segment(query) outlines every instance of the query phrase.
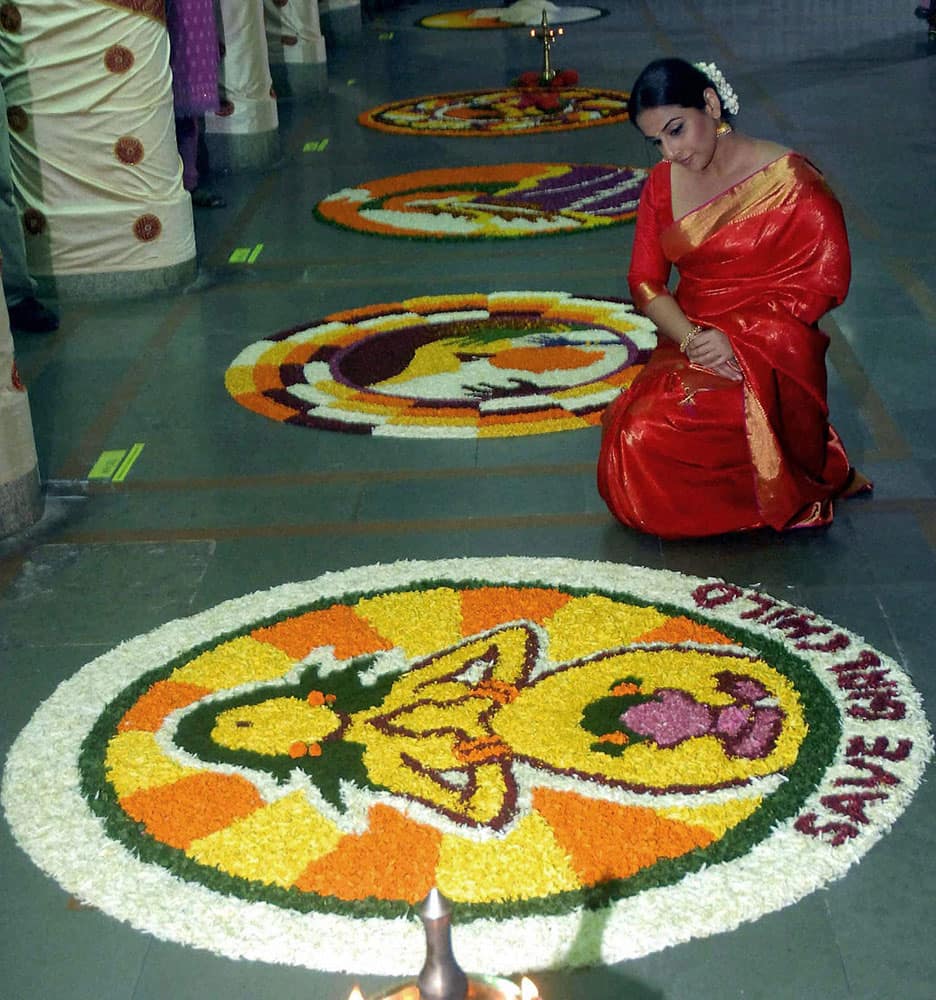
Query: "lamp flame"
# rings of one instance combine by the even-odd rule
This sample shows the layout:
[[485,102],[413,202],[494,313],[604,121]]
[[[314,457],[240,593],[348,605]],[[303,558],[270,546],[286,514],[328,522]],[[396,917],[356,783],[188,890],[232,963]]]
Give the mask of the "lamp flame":
[[540,1000],[538,988],[528,977],[524,976],[521,981],[521,1000]]
[[356,984],[349,995],[348,1000],[365,1000],[363,993]]

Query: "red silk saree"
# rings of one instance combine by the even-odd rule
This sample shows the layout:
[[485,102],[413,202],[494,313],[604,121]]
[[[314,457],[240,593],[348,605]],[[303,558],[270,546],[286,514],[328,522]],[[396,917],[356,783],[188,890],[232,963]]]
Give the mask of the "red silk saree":
[[768,526],[778,530],[830,523],[833,499],[851,487],[853,476],[842,442],[828,422],[825,361],[828,339],[815,325],[821,316],[844,299],[850,281],[850,256],[842,209],[816,169],[799,155],[788,152],[677,221],[672,216],[669,162],[651,170],[639,207],[629,283],[636,306],[642,309],[666,289],[672,265],[680,275],[675,297],[691,323],[719,329],[729,338],[744,378],[739,384],[692,365],[669,339],[664,337],[639,377],[606,411],[598,472],[598,488],[613,514],[627,525],[663,537],[696,537]]

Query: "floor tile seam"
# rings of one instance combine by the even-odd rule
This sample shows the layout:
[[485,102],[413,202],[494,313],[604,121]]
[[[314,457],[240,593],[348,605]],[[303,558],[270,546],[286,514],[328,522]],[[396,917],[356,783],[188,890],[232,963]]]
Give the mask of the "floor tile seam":
[[186,314],[195,306],[192,296],[180,296],[169,308],[151,335],[102,403],[94,419],[62,462],[52,478],[77,479],[84,475],[103,448],[109,434],[124,413],[131,400],[153,371],[146,361],[163,350],[182,325]]
[[[500,268],[480,276],[474,272],[449,272],[442,276],[432,275],[432,282],[438,287],[447,288],[453,282],[470,282],[474,285],[483,284],[485,290],[503,291],[507,280],[515,282],[535,277],[537,285],[542,285],[544,270],[531,266],[522,270],[511,271]],[[401,279],[399,273],[382,275],[369,273],[361,275],[327,276],[318,276],[314,287],[319,291],[331,288],[399,286]],[[225,271],[225,279],[232,273],[246,276],[243,284],[225,284],[216,286],[218,291],[229,292],[232,287],[239,290],[246,288],[252,291],[276,291],[287,288],[295,292],[299,277],[259,278],[255,276],[263,271],[238,272],[239,265],[230,265]],[[597,277],[615,279],[618,286],[623,287],[623,265],[602,268],[593,266],[580,258],[580,266],[571,266],[557,260],[553,266],[571,279],[580,275],[592,280]],[[295,273],[304,272],[314,265],[304,262],[293,269]],[[415,283],[418,268],[414,268],[412,279]],[[361,266],[374,266],[377,262],[373,261],[368,265]],[[424,278],[421,284],[428,284]]]
[[[400,244],[415,250],[424,249],[427,257],[441,246],[451,250],[460,251],[458,255],[466,262],[474,261],[478,247],[486,248],[484,259],[498,262],[515,260],[517,244],[527,247],[561,246],[576,242],[591,242],[594,247],[574,256],[580,260],[589,257],[601,259],[607,256],[607,246],[599,250],[595,237],[606,230],[513,237],[494,236],[484,237],[417,238],[390,234],[385,235],[345,230],[356,238],[362,237],[384,252],[357,257],[344,255],[335,247],[335,253],[320,257],[304,254],[292,256],[260,256],[250,268],[248,273],[258,273],[288,266],[297,268],[314,266],[323,269],[342,270],[349,266],[372,267],[376,264],[398,265]],[[524,253],[524,260],[533,264],[546,262],[565,267],[570,262],[565,258],[557,260],[554,253],[541,249]],[[202,261],[202,266],[210,269],[246,273],[244,266],[229,264],[226,257],[220,265]],[[634,231],[633,219],[613,227],[628,232]],[[388,276],[399,281],[399,272]]]
[[849,974],[848,965],[843,950],[840,932],[841,928],[841,921],[836,919],[831,901],[827,893],[823,898],[821,904],[825,912],[827,924],[834,944],[835,954],[844,983],[849,997],[853,996],[852,978]]
[[875,590],[874,595],[874,603],[880,616],[884,623],[890,639],[891,646],[895,653],[897,661],[903,665],[908,666],[911,661],[903,642],[902,635],[902,630],[898,629],[891,617],[879,591]]
[[639,0],[638,6],[643,18],[660,49],[668,56],[677,55],[677,51],[669,35],[665,30],[650,5],[649,0]]
[[417,535],[438,532],[499,530],[547,526],[564,526],[583,527],[614,523],[607,513],[588,513],[536,514],[450,518],[419,518],[411,520],[327,521],[305,524],[273,524],[230,526],[207,526],[203,528],[175,528],[103,529],[91,531],[66,531],[56,540],[57,544],[78,545],[205,540],[224,541],[259,538],[380,535]]
[[527,477],[549,477],[594,474],[596,466],[594,462],[556,463],[532,465],[472,466],[421,469],[363,470],[346,470],[330,472],[287,473],[250,476],[178,478],[164,480],[152,479],[125,480],[118,484],[104,481],[84,480],[77,485],[83,496],[101,496],[146,493],[179,493],[234,489],[267,489],[338,485],[361,485],[402,482],[477,479],[513,479]]
[[253,192],[231,221],[214,239],[215,247],[207,251],[203,258],[199,255],[199,267],[212,265],[214,261],[227,263],[227,258],[234,246],[236,241],[256,215],[269,194],[269,190],[278,176],[278,170],[271,170]]
[[880,498],[873,495],[866,497],[860,496],[853,498],[856,502],[848,509],[852,510],[865,509],[871,513],[909,513],[919,517],[936,516],[936,495],[925,497],[886,497]]
[[912,300],[927,322],[932,327],[936,327],[936,294],[930,286],[917,273],[912,261],[902,255],[883,252],[884,261],[893,276]]
[[921,510],[916,512],[916,519],[922,535],[926,540],[932,553],[936,553],[936,509]]
[[35,337],[30,340],[30,349],[27,353],[21,349],[25,341],[14,334],[14,346],[18,373],[27,387],[38,380],[50,365],[61,360],[61,356],[68,342],[67,331],[74,327],[79,327],[88,315],[93,315],[93,306],[86,303],[69,303],[63,311],[60,307],[60,321],[66,336],[59,335],[48,337],[43,337],[37,349],[33,350],[31,346],[36,343]]
[[869,461],[878,461],[911,458],[912,450],[904,438],[848,340],[833,317],[825,316],[821,324],[830,333],[829,358],[845,384],[855,405],[863,415],[874,440],[874,448],[866,452],[865,459]]
[[[438,532],[469,532],[553,526],[591,527],[598,525],[615,526],[615,522],[607,512],[576,512],[429,518],[421,517],[410,519],[334,520],[303,524],[275,523],[186,527],[116,528],[63,531],[54,543],[71,545],[204,540],[221,541],[254,538],[268,538],[397,534],[411,535]],[[859,519],[866,516],[904,517],[909,514],[936,539],[936,497],[915,499],[884,499],[864,498],[850,503],[849,514]],[[696,541],[711,542],[712,538],[701,538]]]
[[135,977],[133,979],[130,992],[126,1000],[137,1000],[141,995],[141,990],[144,979],[144,973],[147,962],[154,949],[153,938],[148,938],[145,949],[140,957]]

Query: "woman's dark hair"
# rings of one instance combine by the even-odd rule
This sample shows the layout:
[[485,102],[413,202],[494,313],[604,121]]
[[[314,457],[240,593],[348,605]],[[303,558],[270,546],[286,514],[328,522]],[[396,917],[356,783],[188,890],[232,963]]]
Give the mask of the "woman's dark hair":
[[[672,105],[688,108],[705,109],[704,91],[708,88],[716,89],[707,75],[688,62],[677,58],[664,58],[649,63],[638,76],[631,89],[628,103],[630,120],[636,126],[636,119],[643,110]],[[722,118],[729,118],[728,114],[722,108]]]

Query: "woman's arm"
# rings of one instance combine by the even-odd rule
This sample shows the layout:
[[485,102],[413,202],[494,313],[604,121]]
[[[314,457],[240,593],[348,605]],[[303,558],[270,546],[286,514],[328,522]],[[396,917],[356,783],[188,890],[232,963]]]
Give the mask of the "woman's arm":
[[635,306],[641,311],[646,313],[647,306],[659,297],[670,298],[670,293],[667,286],[671,271],[671,265],[662,250],[660,235],[662,230],[671,218],[668,176],[661,167],[666,168],[666,164],[658,166],[651,171],[643,188],[638,206],[628,276],[628,284]]
[[659,295],[644,307],[643,312],[655,325],[659,333],[678,344],[692,363],[707,368],[732,381],[741,381],[741,373],[729,340],[721,331],[713,328],[705,328],[692,324],[674,298],[668,295]]
[[727,378],[740,381],[740,371],[727,337],[718,330],[697,328],[687,317],[667,287],[671,266],[662,249],[660,235],[663,228],[672,221],[671,198],[666,167],[657,167],[651,173],[642,193],[638,209],[628,281],[635,304],[655,325],[660,335],[671,339],[684,351],[691,362],[708,368]]

